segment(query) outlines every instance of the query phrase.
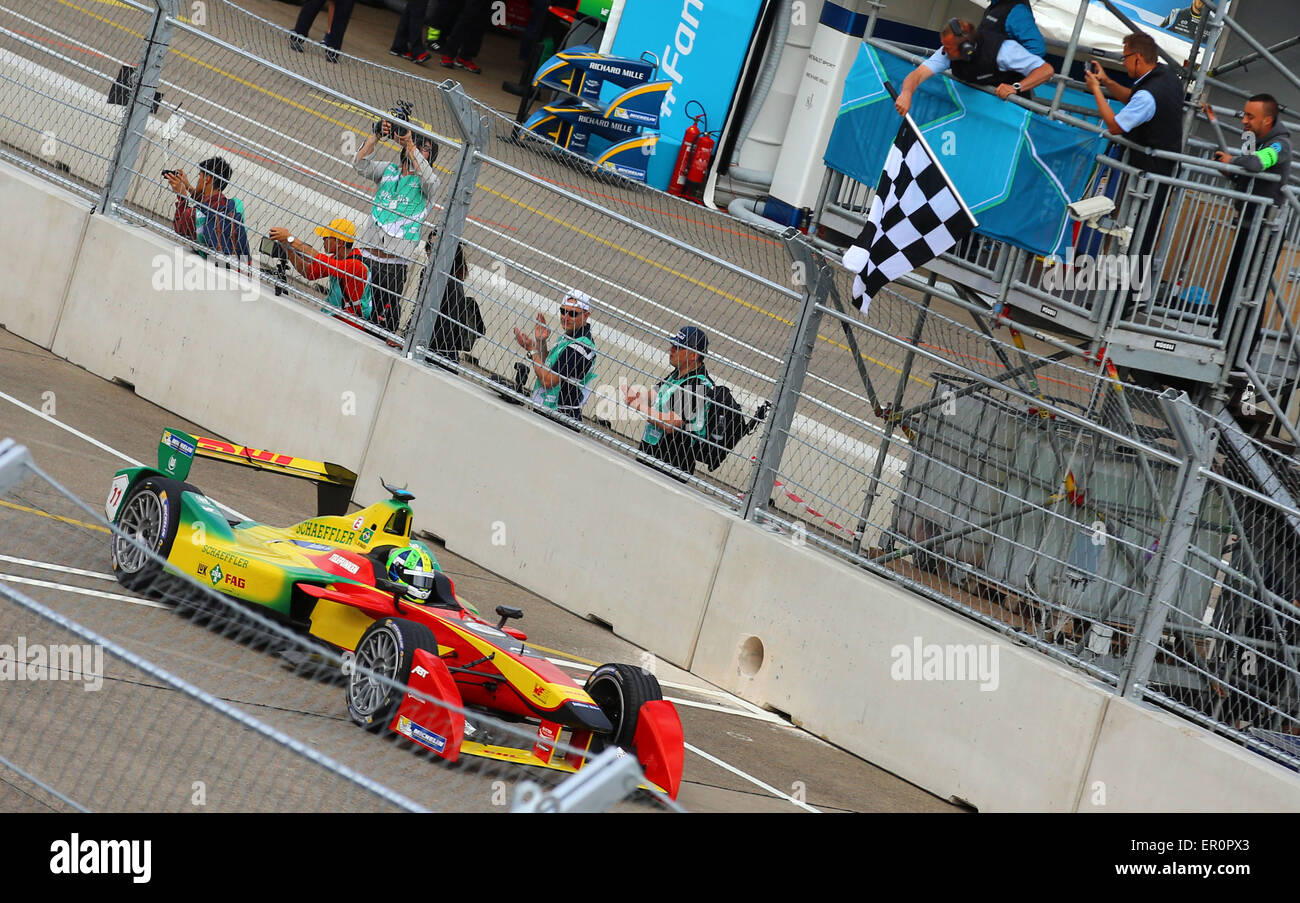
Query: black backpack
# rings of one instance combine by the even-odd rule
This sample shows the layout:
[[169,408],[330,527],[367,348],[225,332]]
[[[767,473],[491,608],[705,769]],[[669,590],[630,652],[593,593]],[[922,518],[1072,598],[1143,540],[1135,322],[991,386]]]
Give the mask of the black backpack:
[[769,405],[765,404],[757,411],[753,419],[747,419],[730,390],[725,385],[714,385],[708,391],[709,404],[706,413],[705,433],[707,441],[695,441],[695,460],[713,472],[721,465],[742,437],[753,431],[766,414]]

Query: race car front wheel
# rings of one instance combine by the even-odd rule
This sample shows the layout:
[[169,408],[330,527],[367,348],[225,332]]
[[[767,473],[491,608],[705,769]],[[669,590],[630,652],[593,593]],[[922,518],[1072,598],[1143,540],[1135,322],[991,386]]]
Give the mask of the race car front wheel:
[[181,495],[187,486],[179,481],[158,477],[148,477],[138,483],[123,503],[116,521],[117,532],[112,536],[111,557],[113,571],[121,585],[130,590],[144,592],[150,590],[163,569],[160,559],[165,560],[169,554],[178,531],[181,508]]
[[405,694],[404,687],[408,682],[416,650],[421,648],[437,654],[437,644],[432,632],[427,626],[409,620],[387,617],[376,621],[367,628],[357,645],[349,670],[346,693],[349,715],[355,723],[371,731],[379,731],[392,720]]
[[592,672],[585,684],[584,689],[613,725],[613,732],[605,737],[606,741],[628,750],[632,748],[641,706],[646,702],[663,699],[662,692],[656,676],[643,669],[629,664],[603,664]]

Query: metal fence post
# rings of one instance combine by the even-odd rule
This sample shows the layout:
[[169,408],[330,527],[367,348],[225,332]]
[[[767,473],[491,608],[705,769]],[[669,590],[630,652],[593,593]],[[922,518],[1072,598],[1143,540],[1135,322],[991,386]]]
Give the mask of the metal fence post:
[[748,520],[756,519],[758,512],[765,508],[771,496],[817,336],[821,315],[818,305],[827,301],[833,275],[829,266],[801,237],[798,231],[792,228],[785,231],[781,237],[796,268],[801,268],[805,278],[804,297],[786,358],[783,372],[776,386],[770,422],[761,440],[751,483],[742,506],[742,516]]
[[173,20],[177,18],[179,0],[154,0],[156,7],[142,53],[119,134],[99,208],[100,213],[115,215],[117,207],[124,203],[131,181],[132,172],[147,125],[173,29]]
[[422,344],[427,349],[432,337],[469,210],[481,165],[480,152],[487,147],[490,134],[488,125],[469,100],[458,83],[443,83],[439,88],[462,134],[463,142],[441,223],[438,227],[436,244],[426,265],[429,276],[424,280],[424,289],[404,340],[404,353],[409,357],[417,346]]
[[1206,481],[1198,471],[1213,455],[1218,439],[1218,429],[1204,429],[1194,407],[1185,393],[1176,395],[1174,390],[1166,390],[1159,399],[1168,422],[1179,443],[1184,459],[1175,487],[1174,513],[1163,536],[1159,562],[1151,591],[1135,629],[1129,650],[1119,676],[1119,694],[1136,701],[1142,699],[1158,649],[1160,639],[1183,572],[1183,567],[1204,496]]

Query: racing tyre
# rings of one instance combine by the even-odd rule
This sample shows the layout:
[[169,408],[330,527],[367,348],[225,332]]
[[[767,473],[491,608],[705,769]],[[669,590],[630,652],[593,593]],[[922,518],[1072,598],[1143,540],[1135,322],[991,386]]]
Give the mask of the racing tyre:
[[[376,621],[369,626],[358,643],[349,669],[346,693],[349,714],[354,722],[370,731],[381,731],[393,718],[405,694],[403,688],[408,682],[416,650],[421,648],[437,654],[437,644],[432,632],[427,626],[409,620],[387,617]],[[384,682],[376,677],[388,678]]]
[[663,699],[657,677],[641,668],[625,664],[604,664],[593,671],[584,685],[585,690],[614,726],[612,733],[603,739],[627,750],[632,748],[640,709],[643,703]]
[[167,559],[179,529],[182,492],[194,489],[179,481],[158,477],[147,477],[137,483],[123,503],[115,524],[122,535],[114,533],[111,540],[112,569],[120,584],[131,591],[146,592],[155,588],[155,582],[163,572],[163,565],[149,554],[163,560]]

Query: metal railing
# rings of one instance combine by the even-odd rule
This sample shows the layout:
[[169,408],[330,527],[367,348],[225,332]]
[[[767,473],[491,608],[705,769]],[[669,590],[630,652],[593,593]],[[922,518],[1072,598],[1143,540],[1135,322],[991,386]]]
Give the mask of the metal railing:
[[[115,168],[61,170],[11,147],[2,153],[102,201],[103,210],[174,238],[171,194],[155,173],[224,151],[232,156],[231,196],[241,197],[249,238],[280,224],[305,237],[341,214],[369,222],[374,188],[358,182],[349,164],[357,146],[398,98],[416,104],[411,130],[437,142],[439,188],[420,224],[421,250],[410,259],[399,322],[387,326],[352,317],[353,325],[421,362],[449,369],[514,401],[532,405],[534,374],[515,338],[545,317],[554,331],[557,303],[570,288],[591,294],[596,378],[576,431],[624,454],[637,455],[645,420],[624,401],[627,386],[654,386],[667,372],[667,339],[688,323],[706,329],[710,375],[731,388],[745,413],[770,403],[763,426],[739,441],[715,471],[673,472],[719,504],[914,589],[1132,694],[1157,701],[1288,763],[1300,763],[1280,738],[1297,732],[1290,583],[1258,564],[1300,535],[1288,460],[1240,429],[1221,380],[1205,409],[1121,381],[1105,339],[1122,332],[1162,342],[1170,334],[1217,355],[1213,367],[1231,369],[1234,336],[1259,327],[1260,351],[1241,360],[1259,406],[1293,423],[1297,217],[1278,217],[1257,198],[1209,181],[1219,169],[1184,158],[1186,179],[1142,178],[1121,162],[1100,157],[1097,178],[1138,178],[1123,193],[1113,224],[1154,249],[1150,292],[1072,292],[1049,286],[1046,261],[976,234],[935,266],[929,280],[909,276],[874,299],[869,320],[847,315],[848,281],[833,261],[793,232],[779,237],[591,167],[588,160],[548,146],[448,83],[437,85],[358,60],[292,52],[285,32],[223,1],[204,27],[159,12],[152,21],[172,42],[119,47],[113,56],[158,61],[158,81],[130,87],[127,123],[111,136]],[[1221,242],[1186,242],[1186,218],[1225,217],[1254,208],[1243,248],[1277,258],[1278,267],[1240,267],[1228,281],[1222,251],[1238,240],[1225,222]],[[998,304],[1018,297],[1057,306],[1084,326],[1070,341],[1000,319]],[[75,75],[46,47],[1,34],[0,46],[41,69],[25,96]],[[101,12],[115,23],[141,41],[151,21],[130,5]],[[866,208],[862,188],[841,181],[829,190],[849,216]],[[1124,251],[1116,235],[1080,232],[1075,251]],[[290,297],[320,309],[322,297],[291,278],[261,274],[288,287]],[[19,102],[4,122],[33,130],[37,110]],[[165,90],[158,117],[150,113],[154,87]],[[1268,668],[1247,674],[1247,654]],[[109,118],[90,102],[81,113]]]

